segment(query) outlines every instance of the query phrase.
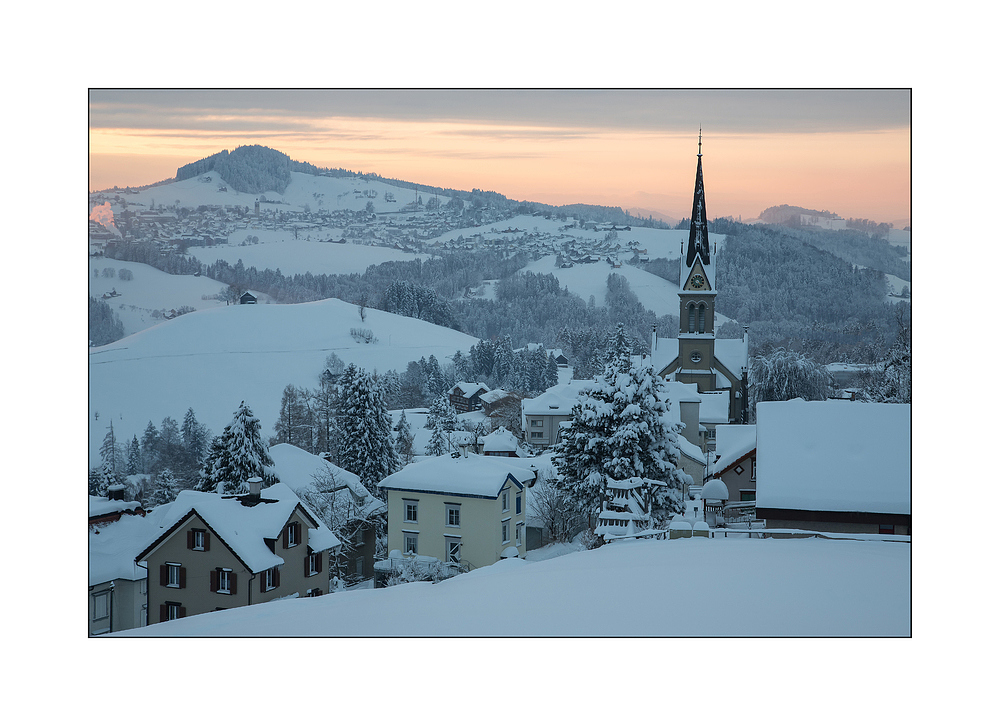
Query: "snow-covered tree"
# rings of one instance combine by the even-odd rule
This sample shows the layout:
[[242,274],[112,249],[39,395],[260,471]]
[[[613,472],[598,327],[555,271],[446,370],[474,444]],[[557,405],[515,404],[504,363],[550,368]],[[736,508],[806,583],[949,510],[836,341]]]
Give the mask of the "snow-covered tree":
[[431,405],[425,426],[432,431],[430,439],[424,451],[429,455],[440,456],[450,452],[450,434],[458,428],[458,421],[457,414],[451,404],[448,394],[446,393],[436,398]]
[[148,499],[147,506],[153,507],[172,502],[175,500],[180,489],[180,485],[171,468],[164,468],[153,477],[152,487]]
[[204,457],[206,453],[209,441],[209,434],[207,428],[198,422],[193,408],[189,407],[184,417],[180,430],[186,468],[195,468]]
[[807,400],[826,400],[831,392],[830,377],[825,368],[809,358],[799,353],[780,348],[767,355],[751,357],[749,368],[750,402],[751,417],[755,419],[756,403],[764,401],[784,401],[800,398]]
[[897,313],[898,334],[886,357],[861,376],[861,385],[860,398],[866,401],[890,403],[911,403],[912,375],[910,319],[907,310],[900,309]]
[[393,427],[396,434],[395,441],[395,448],[402,464],[409,464],[413,459],[413,448],[414,436],[406,417],[405,410],[402,410],[399,422]]
[[622,336],[610,361],[589,389],[582,391],[580,401],[575,405],[569,428],[557,446],[553,460],[562,478],[558,485],[575,504],[594,515],[605,496],[608,479],[620,480],[635,477],[662,483],[662,486],[651,485],[646,493],[654,522],[662,523],[667,516],[680,511],[682,486],[687,475],[677,467],[679,451],[676,445],[680,425],[666,421],[668,406],[663,380],[654,373],[650,359],[632,358]]
[[399,469],[399,461],[392,439],[392,423],[385,406],[382,389],[375,376],[364,371],[351,364],[346,368],[342,380],[342,389],[338,410],[341,432],[339,443],[339,463],[341,467],[358,475],[363,485],[371,490],[384,478]]
[[219,491],[220,485],[222,494],[244,494],[247,480],[254,477],[261,477],[266,487],[278,480],[272,469],[274,464],[261,437],[261,423],[242,401],[231,423],[226,426],[222,434],[213,441],[199,478],[198,489],[204,491]]
[[109,488],[117,486],[126,486],[126,481],[124,475],[120,472],[115,471],[109,463],[105,462],[100,467],[95,474],[97,475],[89,477],[89,482],[90,494],[98,496],[108,496]]
[[141,450],[138,438],[134,435],[132,440],[127,447],[126,464],[126,474],[131,476],[137,474],[142,473],[142,463]]
[[126,467],[123,454],[123,447],[117,443],[113,426],[113,422],[110,422],[107,432],[100,449],[100,456],[103,464],[108,465],[114,471],[120,473],[124,473]]

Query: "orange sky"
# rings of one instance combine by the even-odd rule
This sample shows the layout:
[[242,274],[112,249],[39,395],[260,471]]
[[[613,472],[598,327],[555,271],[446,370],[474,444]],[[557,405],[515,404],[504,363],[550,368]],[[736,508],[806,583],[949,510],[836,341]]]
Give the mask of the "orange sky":
[[[313,99],[281,96],[288,109],[268,97],[265,108],[201,108],[185,96],[172,105],[167,91],[133,101],[126,91],[107,101],[91,92],[90,188],[146,184],[173,176],[180,165],[244,144],[262,144],[313,164],[375,173],[408,181],[467,190],[475,187],[499,192],[510,198],[556,204],[579,202],[651,209],[677,217],[688,216],[696,161],[698,122],[675,117],[659,125],[649,106],[665,99],[639,94],[568,96],[573,103],[551,110],[543,93],[517,99],[521,114],[498,107],[480,110],[453,91],[422,108],[420,104],[434,94],[379,97],[363,96],[366,114],[328,116],[328,110],[359,105],[352,96],[320,109],[305,105]],[[703,157],[709,217],[729,215],[751,218],[770,205],[789,204],[888,222],[910,218],[910,136],[907,93],[906,123],[875,118],[856,124],[843,96],[775,99],[744,93],[714,92],[688,100],[691,116],[705,116]],[[615,114],[607,123],[589,110],[611,99]],[[503,100],[502,92],[474,99]],[[776,106],[774,120],[767,117],[769,106]],[[752,120],[741,125],[741,111]]]

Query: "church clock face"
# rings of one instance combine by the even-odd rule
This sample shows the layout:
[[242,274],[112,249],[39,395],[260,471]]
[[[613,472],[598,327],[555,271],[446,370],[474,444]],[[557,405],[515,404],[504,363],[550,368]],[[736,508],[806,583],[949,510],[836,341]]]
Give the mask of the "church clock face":
[[704,277],[700,274],[696,274],[691,277],[691,287],[695,289],[702,289],[705,285],[705,281]]
[[690,359],[693,363],[697,363],[701,361],[702,357],[699,351],[695,350],[690,353]]

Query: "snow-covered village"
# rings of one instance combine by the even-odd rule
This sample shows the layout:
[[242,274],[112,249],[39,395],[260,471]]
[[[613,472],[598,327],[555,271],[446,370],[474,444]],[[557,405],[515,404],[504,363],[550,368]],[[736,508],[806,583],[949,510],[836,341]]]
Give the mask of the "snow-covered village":
[[[912,370],[909,91],[707,92],[573,92],[91,91],[86,426],[87,590],[72,607],[88,651],[138,665],[156,648],[192,648],[173,667],[232,643],[245,663],[258,651],[294,679],[327,675],[337,695],[353,687],[352,669],[373,687],[349,713],[378,712],[385,690],[419,686],[427,718],[458,689],[461,719],[479,724],[530,714],[564,680],[579,694],[562,720],[589,722],[619,714],[623,686],[671,694],[649,716],[667,722],[675,697],[685,719],[746,708],[779,718],[784,689],[834,665],[888,716],[871,658],[890,648],[905,655],[921,624],[914,616]],[[525,701],[483,716],[476,702],[494,687],[449,679],[456,665],[484,681],[498,663],[510,663]],[[843,148],[813,142],[841,122]],[[129,134],[144,140],[145,152],[123,151]],[[323,707],[347,718],[338,696]]]

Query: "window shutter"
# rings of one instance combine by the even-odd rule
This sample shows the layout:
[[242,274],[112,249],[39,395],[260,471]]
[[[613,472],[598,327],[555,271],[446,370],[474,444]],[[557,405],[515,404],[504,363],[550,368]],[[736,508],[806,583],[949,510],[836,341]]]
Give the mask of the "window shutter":
[[186,568],[180,566],[179,571],[180,574],[179,577],[180,582],[179,583],[180,588],[186,588]]
[[166,587],[167,583],[167,569],[168,571],[167,565],[164,564],[160,566],[160,586]]
[[287,549],[289,545],[289,529],[291,525],[287,525],[283,530],[283,547]]
[[219,574],[217,570],[210,570],[210,592],[218,592],[219,588]]
[[178,609],[178,618],[182,618],[186,616],[186,608],[183,606],[179,606]]
[[274,570],[274,585],[276,589],[280,584],[280,571],[277,567]]
[[310,565],[311,555],[307,554],[304,559],[304,574],[307,578],[312,574]]
[[167,606],[165,603],[161,603],[159,607],[160,615],[160,622],[164,622],[167,621]]
[[266,592],[266,571],[260,573],[260,592],[262,593]]
[[194,530],[187,530],[187,548],[190,550],[194,548]]
[[230,575],[230,595],[236,595],[237,589],[237,581],[236,572],[232,572]]
[[209,551],[210,547],[210,536],[208,531],[205,531],[203,537],[204,547],[204,551]]

